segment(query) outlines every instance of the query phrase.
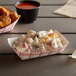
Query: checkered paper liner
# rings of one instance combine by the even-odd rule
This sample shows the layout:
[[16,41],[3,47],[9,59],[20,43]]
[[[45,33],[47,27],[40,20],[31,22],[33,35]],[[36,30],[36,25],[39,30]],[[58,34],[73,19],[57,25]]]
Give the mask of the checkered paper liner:
[[18,37],[10,38],[8,38],[8,42],[10,46],[16,53],[20,58],[22,60],[24,60],[34,58],[46,56],[55,54],[60,53],[62,53],[65,48],[66,48],[69,43],[69,41],[61,34],[57,31],[53,31],[59,34],[57,35],[61,36],[59,37],[62,38],[63,42],[63,47],[57,48],[57,49],[44,52],[29,52],[31,53],[25,52],[20,52],[16,49],[12,48],[12,44],[14,40],[18,39]]
[[8,32],[13,30],[20,17],[19,15],[18,19],[11,24],[1,29],[0,28],[0,33],[3,33]]

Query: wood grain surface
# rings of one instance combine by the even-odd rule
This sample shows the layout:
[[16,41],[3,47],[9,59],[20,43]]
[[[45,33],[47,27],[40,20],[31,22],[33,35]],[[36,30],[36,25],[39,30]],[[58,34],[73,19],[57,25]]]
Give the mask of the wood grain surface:
[[0,55],[0,62],[1,60],[0,65],[0,75],[3,76],[7,75],[8,76],[26,76],[24,75],[31,76],[51,76],[49,75],[56,76],[75,76],[76,74],[75,69],[76,71],[76,60],[74,60],[70,58],[69,58],[68,54],[66,57],[65,55],[61,56],[62,55],[58,56],[57,55],[45,57],[34,59],[23,61],[22,61],[15,55]]
[[[35,0],[41,3],[42,4],[64,4],[69,0]],[[22,1],[20,0],[0,0],[0,4],[14,4],[18,1]]]

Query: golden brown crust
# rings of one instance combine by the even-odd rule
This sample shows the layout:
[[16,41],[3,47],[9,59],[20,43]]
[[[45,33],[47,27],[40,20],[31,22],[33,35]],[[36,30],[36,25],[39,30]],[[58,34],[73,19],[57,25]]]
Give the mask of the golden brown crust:
[[4,26],[2,22],[0,22],[0,30],[3,26],[4,28]]
[[4,16],[9,16],[10,13],[4,8],[0,6],[0,16],[6,15]]
[[4,8],[10,13],[14,12],[12,11],[8,8],[9,7],[4,6],[3,8]]
[[13,13],[10,13],[10,17],[12,21],[13,22],[18,19],[19,15],[15,12],[11,12]]
[[16,20],[18,19],[19,15],[15,12],[11,11],[8,7],[4,7],[0,6],[0,29],[6,26],[7,26],[12,23]]
[[7,25],[11,24],[11,20],[9,16],[4,16],[0,17],[0,19],[1,23],[2,22],[4,26],[9,26]]

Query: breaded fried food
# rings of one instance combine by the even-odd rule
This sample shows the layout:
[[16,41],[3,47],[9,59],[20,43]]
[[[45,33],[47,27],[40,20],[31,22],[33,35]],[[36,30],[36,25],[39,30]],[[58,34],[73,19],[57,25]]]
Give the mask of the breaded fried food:
[[11,11],[8,7],[4,6],[3,8],[5,8],[8,12],[9,14],[13,12],[14,11]]
[[15,12],[11,11],[8,7],[5,6],[4,8],[10,13],[10,17],[12,22],[13,22],[20,16]]
[[5,26],[3,24],[0,20],[0,29]]
[[18,19],[19,15],[15,12],[11,12],[13,13],[10,13],[10,17],[12,21],[13,22]]
[[0,19],[1,23],[2,22],[4,26],[9,26],[7,25],[11,24],[11,18],[8,16],[1,16]]
[[0,7],[0,16],[6,15],[4,16],[9,16],[10,13],[4,8],[1,6]]
[[12,23],[16,20],[18,19],[19,15],[15,12],[11,11],[8,7],[4,7],[0,6],[0,29],[6,26],[7,26]]
[[10,14],[6,9],[1,6],[0,7],[0,28],[2,28],[9,25],[11,22],[11,20],[9,16]]

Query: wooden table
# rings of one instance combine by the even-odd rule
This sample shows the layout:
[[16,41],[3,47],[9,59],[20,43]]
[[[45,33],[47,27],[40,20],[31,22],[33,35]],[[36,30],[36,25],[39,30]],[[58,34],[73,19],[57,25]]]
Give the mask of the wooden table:
[[[41,5],[38,16],[37,21],[33,23],[29,24],[23,24],[18,22],[13,31],[5,34],[0,34],[0,76],[52,76],[50,75],[55,76],[75,76],[76,74],[76,60],[74,60],[68,57],[68,55],[72,54],[73,52],[76,48],[76,19],[74,19],[70,18],[55,14],[53,14],[53,11],[60,7],[68,1],[66,0],[36,0],[38,1],[42,4]],[[70,42],[69,46],[65,49],[61,55],[54,55],[40,58],[23,61],[21,61],[18,56],[17,56],[9,46],[7,40],[7,38],[11,37],[15,37],[21,35],[21,34],[25,34],[27,31],[32,29],[33,30],[38,31],[42,30],[46,30],[50,29],[50,28],[58,30],[67,38]],[[17,0],[0,0],[0,5],[5,6],[6,6],[12,10],[14,11],[16,10],[14,6],[14,5]]]

